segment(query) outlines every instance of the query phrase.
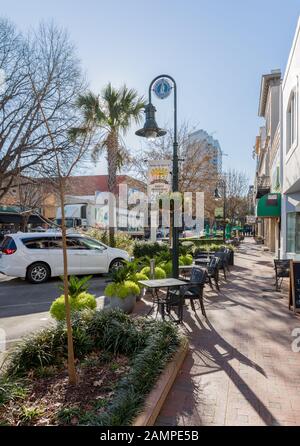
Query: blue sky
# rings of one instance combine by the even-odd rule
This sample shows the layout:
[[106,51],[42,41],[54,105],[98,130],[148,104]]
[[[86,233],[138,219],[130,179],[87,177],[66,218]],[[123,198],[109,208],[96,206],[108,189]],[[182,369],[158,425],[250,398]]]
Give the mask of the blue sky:
[[[251,156],[252,148],[258,129],[262,122],[257,116],[258,102],[261,75],[267,73],[272,69],[280,68],[284,71],[300,11],[300,0],[208,0],[122,0],[107,1],[99,0],[54,0],[47,2],[35,0],[0,0],[0,14],[11,19],[22,29],[27,29],[38,24],[40,20],[51,19],[68,29],[71,38],[76,46],[91,88],[97,93],[110,80],[116,87],[125,83],[146,96],[149,82],[157,75],[165,72],[175,77],[178,85],[179,121],[187,121],[193,126],[205,129],[219,139],[222,149],[228,156],[223,159],[225,167],[233,167],[246,172],[252,179],[255,164]],[[172,124],[172,98],[155,103],[158,110],[157,119],[160,125]],[[141,143],[134,133],[133,127],[127,137],[128,144],[132,149],[139,148]],[[105,173],[105,164],[102,160],[97,167],[99,173]]]

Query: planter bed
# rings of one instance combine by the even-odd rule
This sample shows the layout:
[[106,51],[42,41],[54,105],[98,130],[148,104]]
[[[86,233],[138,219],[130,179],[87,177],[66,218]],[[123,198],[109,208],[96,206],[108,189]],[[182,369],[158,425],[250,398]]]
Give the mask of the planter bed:
[[[79,380],[78,386],[69,386],[66,363],[66,331],[63,323],[35,334],[29,339],[22,342],[10,355],[0,379],[0,424],[5,425],[78,425],[123,426],[130,425],[144,409],[149,412],[149,408],[146,403],[158,386],[161,390],[160,375],[165,381],[164,398],[177,373],[171,358],[182,358],[182,341],[174,324],[142,318],[132,318],[116,310],[89,312],[74,316],[73,331],[77,373]],[[155,403],[156,411],[161,407]],[[168,379],[164,378],[167,371]]]

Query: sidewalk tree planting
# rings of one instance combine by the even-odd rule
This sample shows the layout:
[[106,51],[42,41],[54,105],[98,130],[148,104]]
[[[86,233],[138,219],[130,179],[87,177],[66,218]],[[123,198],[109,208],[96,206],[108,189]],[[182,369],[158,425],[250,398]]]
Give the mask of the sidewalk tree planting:
[[[77,382],[74,353],[69,295],[67,245],[65,211],[65,203],[66,181],[78,164],[84,157],[88,149],[90,140],[89,132],[79,137],[75,142],[70,140],[69,131],[77,122],[76,110],[70,98],[69,106],[73,111],[66,127],[63,127],[63,132],[56,132],[55,128],[62,125],[59,118],[55,123],[54,129],[49,118],[52,116],[53,111],[45,99],[49,93],[47,89],[41,88],[39,77],[35,76],[35,72],[29,72],[28,75],[30,80],[32,92],[35,102],[43,123],[42,128],[48,136],[51,149],[52,157],[43,161],[41,165],[41,174],[54,184],[58,192],[62,215],[61,222],[62,243],[64,275],[63,274],[65,308],[66,318],[68,349],[68,361],[69,383],[75,385]],[[61,73],[67,63],[69,56],[66,52],[71,49],[66,35],[56,28],[51,27],[43,30],[43,37],[45,41],[45,45],[41,54],[41,64],[44,58],[47,60],[51,60],[51,64],[46,66],[52,71],[57,82],[54,86],[47,86],[52,89],[51,96],[60,96],[61,84],[62,79],[55,75]],[[67,70],[65,80],[67,81],[72,73]]]
[[[75,127],[71,130],[71,135],[74,141],[79,136],[89,134],[93,134],[93,159],[96,160],[101,153],[105,152],[108,166],[108,189],[112,194],[116,194],[117,184],[117,172],[122,166],[127,156],[127,151],[122,141],[122,137],[129,129],[132,122],[138,123],[141,118],[143,109],[145,104],[143,100],[134,89],[129,89],[124,85],[121,89],[116,89],[109,83],[103,90],[101,94],[97,95],[91,92],[79,96],[77,100],[77,106],[82,113],[83,120],[81,126]],[[110,206],[110,226],[109,231],[110,245],[114,247],[115,241],[115,231],[114,210]]]

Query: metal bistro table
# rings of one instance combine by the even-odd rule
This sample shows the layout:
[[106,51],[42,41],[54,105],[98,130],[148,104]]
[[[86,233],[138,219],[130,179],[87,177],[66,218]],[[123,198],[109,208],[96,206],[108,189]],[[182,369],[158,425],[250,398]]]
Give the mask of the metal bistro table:
[[[153,305],[148,314],[149,315],[154,309],[156,303],[157,305],[157,313],[160,309],[163,321],[165,318],[165,310],[168,310],[168,306],[169,288],[179,288],[187,284],[187,282],[178,279],[172,278],[167,279],[149,280],[143,280],[138,282],[145,287],[150,289],[154,298]],[[182,322],[182,314],[183,300],[180,299],[178,306],[178,322]],[[163,298],[159,294],[159,290],[167,288],[167,294]]]
[[207,267],[209,264],[212,257],[212,255],[208,255],[207,257],[194,258],[196,259],[194,261],[195,265],[200,266]]

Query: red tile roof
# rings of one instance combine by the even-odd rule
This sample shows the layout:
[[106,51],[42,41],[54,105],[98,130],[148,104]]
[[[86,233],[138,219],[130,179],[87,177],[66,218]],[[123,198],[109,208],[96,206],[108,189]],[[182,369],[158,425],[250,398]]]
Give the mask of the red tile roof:
[[[67,181],[67,193],[74,195],[94,195],[96,191],[104,192],[108,191],[108,175],[94,175],[92,176],[76,176],[70,177]],[[117,184],[127,184],[140,190],[145,191],[147,186],[142,182],[131,177],[127,175],[117,175]],[[117,188],[116,193],[119,192]]]

